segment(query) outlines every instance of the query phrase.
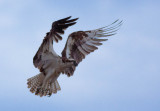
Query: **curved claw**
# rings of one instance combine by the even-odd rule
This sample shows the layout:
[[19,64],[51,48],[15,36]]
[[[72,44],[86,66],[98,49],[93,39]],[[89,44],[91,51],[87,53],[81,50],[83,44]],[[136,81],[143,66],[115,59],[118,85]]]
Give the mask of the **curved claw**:
[[49,93],[48,96],[49,97],[53,94],[51,93]]
[[75,60],[73,63],[74,63],[74,66],[78,66],[78,64]]
[[36,93],[35,91],[35,95],[38,95],[41,89],[42,88],[37,88]]

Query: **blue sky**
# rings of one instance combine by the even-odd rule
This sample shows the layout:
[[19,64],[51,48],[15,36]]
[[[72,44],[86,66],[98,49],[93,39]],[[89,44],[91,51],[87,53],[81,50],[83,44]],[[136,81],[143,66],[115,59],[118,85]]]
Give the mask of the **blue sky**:
[[[160,21],[160,2],[157,0],[136,0],[132,1],[122,0],[80,0],[82,1],[70,0],[66,1],[56,0],[0,0],[0,53],[1,57],[0,70],[1,77],[0,78],[0,110],[5,111],[45,111],[43,110],[52,111],[90,111],[88,110],[97,111],[160,111],[160,41],[160,33],[159,29]],[[60,54],[66,41],[68,34],[74,31],[95,29],[109,24],[117,19],[121,19],[124,23],[117,35],[110,37],[108,41],[103,44],[97,51],[87,56],[85,60],[78,66],[73,76],[69,78],[65,75],[61,75],[58,80],[62,90],[55,95],[53,95],[49,98],[47,97],[41,98],[30,93],[26,84],[28,78],[39,73],[37,69],[33,65],[32,60],[46,32],[50,30],[52,22],[70,15],[74,17],[79,17],[78,23],[67,30],[63,37],[63,40],[58,44],[54,44],[54,47],[57,53]]]

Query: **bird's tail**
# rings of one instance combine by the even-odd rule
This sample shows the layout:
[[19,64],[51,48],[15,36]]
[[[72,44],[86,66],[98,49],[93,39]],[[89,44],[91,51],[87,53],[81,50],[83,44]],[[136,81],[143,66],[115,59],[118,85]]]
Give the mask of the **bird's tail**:
[[40,97],[48,95],[51,96],[53,92],[54,93],[58,93],[56,92],[60,90],[60,88],[59,84],[57,80],[54,82],[48,81],[47,84],[46,84],[44,89],[42,89],[43,79],[44,81],[45,75],[42,73],[41,73],[37,75],[32,77],[27,80],[28,82],[27,81],[28,87],[29,88],[31,89],[29,90],[33,93],[35,93],[35,95],[39,95]]

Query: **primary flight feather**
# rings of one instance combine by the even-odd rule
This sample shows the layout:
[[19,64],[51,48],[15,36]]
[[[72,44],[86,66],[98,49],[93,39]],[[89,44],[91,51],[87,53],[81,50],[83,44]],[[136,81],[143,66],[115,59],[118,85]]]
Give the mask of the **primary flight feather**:
[[52,27],[49,33],[48,31],[45,36],[42,43],[33,59],[34,66],[39,69],[40,73],[40,74],[37,75],[28,79],[27,81],[28,87],[32,93],[36,93],[35,94],[40,96],[40,97],[48,95],[50,96],[60,90],[60,88],[59,84],[57,80],[59,76],[61,73],[65,74],[69,77],[73,75],[76,67],[86,56],[87,55],[94,51],[98,49],[97,45],[98,46],[102,45],[102,42],[108,40],[107,37],[114,35],[115,35],[117,30],[118,30],[122,23],[122,21],[117,20],[111,24],[107,26],[93,30],[83,31],[79,31],[71,33],[68,38],[65,47],[62,52],[62,56],[60,56],[54,51],[53,47],[53,43],[56,42],[58,43],[62,39],[61,34],[64,34],[64,30],[73,25],[77,23],[75,22],[78,18],[73,19],[69,19],[71,18],[71,16],[66,18],[58,20],[52,23]]

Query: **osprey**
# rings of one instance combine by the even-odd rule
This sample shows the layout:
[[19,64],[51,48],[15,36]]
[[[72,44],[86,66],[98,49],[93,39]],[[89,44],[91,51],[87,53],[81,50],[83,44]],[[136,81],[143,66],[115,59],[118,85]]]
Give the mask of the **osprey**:
[[27,81],[28,87],[32,93],[35,93],[35,95],[39,95],[41,97],[46,95],[50,96],[60,90],[60,88],[59,84],[57,80],[60,74],[65,74],[69,77],[73,75],[75,70],[77,66],[86,56],[87,55],[99,48],[96,47],[102,45],[102,42],[107,40],[109,40],[104,37],[108,37],[116,34],[117,29],[118,30],[122,23],[122,21],[117,20],[111,24],[107,26],[93,30],[85,31],[79,31],[71,33],[68,38],[63,51],[61,52],[62,56],[60,56],[54,51],[53,46],[53,42],[57,42],[57,43],[61,40],[62,40],[61,34],[64,34],[64,30],[70,26],[71,26],[77,23],[75,21],[79,18],[71,19],[70,20],[71,16],[54,22],[53,21],[52,26],[50,32],[47,32],[39,49],[33,59],[33,63],[35,67],[39,69],[40,73],[37,75],[28,79]]

